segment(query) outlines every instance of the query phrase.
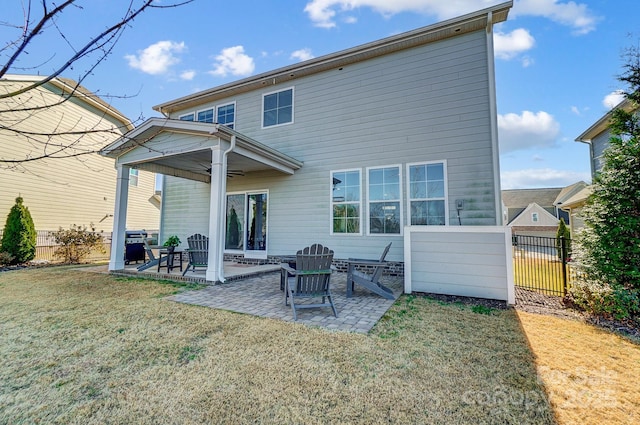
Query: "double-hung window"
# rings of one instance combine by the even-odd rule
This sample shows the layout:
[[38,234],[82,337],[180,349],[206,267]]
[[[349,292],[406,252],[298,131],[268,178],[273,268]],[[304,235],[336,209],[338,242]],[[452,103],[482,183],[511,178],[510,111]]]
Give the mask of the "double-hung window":
[[235,103],[230,103],[232,104],[222,105],[217,107],[217,117],[216,122],[227,126],[232,129],[234,128],[235,118]]
[[194,121],[194,113],[188,113],[190,114],[181,115],[179,118],[180,120],[185,121]]
[[197,113],[197,121],[200,122],[209,123],[213,123],[214,121],[213,116],[214,118],[214,109],[212,108],[210,109],[202,110]]
[[401,234],[402,223],[401,198],[402,191],[401,187],[400,166],[392,166],[381,168],[368,168],[368,196],[369,234]]
[[344,171],[333,171],[331,174],[331,192],[332,214],[332,234],[361,234],[361,170],[346,170]]
[[267,127],[293,123],[293,101],[294,89],[292,87],[284,90],[263,95],[263,113],[262,128]]
[[435,162],[412,164],[407,164],[408,196],[408,200],[410,215],[410,225],[447,225],[447,199],[446,162],[442,162]]

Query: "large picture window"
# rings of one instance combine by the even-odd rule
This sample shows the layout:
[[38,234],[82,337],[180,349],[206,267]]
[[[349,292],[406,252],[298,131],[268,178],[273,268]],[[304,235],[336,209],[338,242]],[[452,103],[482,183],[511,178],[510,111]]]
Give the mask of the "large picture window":
[[331,174],[332,234],[361,234],[361,174],[360,170],[347,170],[345,171],[333,171]]
[[447,225],[447,213],[446,162],[431,162],[433,163],[407,164],[408,174],[408,199],[411,225]]
[[285,124],[293,122],[293,88],[263,95],[263,127],[267,127]]
[[382,168],[369,168],[367,180],[368,182],[368,194],[369,234],[401,234],[402,223],[401,198],[401,187],[400,166],[393,166]]

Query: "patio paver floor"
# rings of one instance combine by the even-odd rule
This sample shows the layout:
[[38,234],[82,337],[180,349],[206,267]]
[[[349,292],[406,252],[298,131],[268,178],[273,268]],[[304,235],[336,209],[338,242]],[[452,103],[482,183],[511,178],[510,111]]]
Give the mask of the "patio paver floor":
[[[276,272],[232,281],[228,283],[208,286],[202,289],[186,291],[167,297],[172,301],[221,309],[241,313],[287,321],[293,321],[292,308],[284,305],[284,294],[280,289],[280,273]],[[297,310],[298,323],[330,329],[360,333],[368,333],[394,302],[393,300],[386,300],[357,286],[352,297],[346,298],[346,273],[334,273],[331,279],[331,290],[338,317],[334,317],[330,307]],[[396,298],[402,293],[402,277],[383,277],[383,283],[392,289]]]

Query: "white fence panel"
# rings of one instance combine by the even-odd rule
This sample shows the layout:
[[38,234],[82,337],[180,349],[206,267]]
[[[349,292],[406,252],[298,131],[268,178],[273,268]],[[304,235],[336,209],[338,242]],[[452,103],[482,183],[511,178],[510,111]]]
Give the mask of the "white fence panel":
[[405,231],[404,249],[405,269],[405,293],[422,292],[503,300],[511,304],[515,304],[515,294],[513,276],[511,237],[511,228],[499,226],[406,226]]

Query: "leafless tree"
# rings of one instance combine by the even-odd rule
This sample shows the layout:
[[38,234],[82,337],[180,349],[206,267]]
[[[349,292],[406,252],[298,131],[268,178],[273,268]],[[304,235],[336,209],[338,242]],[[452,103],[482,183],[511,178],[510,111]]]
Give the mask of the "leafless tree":
[[[3,21],[7,15],[12,19],[10,12],[1,14],[5,17],[0,17],[0,39],[7,35],[7,41],[0,45],[0,82],[10,74],[37,74],[43,77],[20,85],[0,84],[0,134],[21,140],[27,148],[14,155],[0,155],[0,168],[23,167],[26,163],[43,159],[80,157],[99,151],[115,134],[120,135],[125,129],[114,126],[107,128],[103,125],[88,128],[79,122],[75,124],[56,125],[42,132],[26,130],[25,121],[38,119],[39,114],[60,108],[72,98],[91,97],[93,101],[105,102],[83,88],[82,83],[103,62],[107,59],[127,28],[143,13],[153,9],[170,9],[189,3],[194,0],[179,0],[171,4],[161,3],[157,0],[114,0],[108,3],[111,9],[122,7],[122,13],[102,30],[97,30],[84,40],[71,39],[69,25],[91,26],[92,18],[88,10],[93,0],[14,0],[14,7],[3,3],[3,8],[20,11],[20,22]],[[41,90],[42,86],[50,84],[54,79],[65,87],[55,101],[44,101]],[[31,54],[31,48],[36,49],[42,40],[58,40],[58,48],[44,56]],[[101,144],[100,137],[90,143],[82,143],[88,134],[104,135],[105,144]],[[82,22],[72,22],[79,16],[83,16]],[[63,78],[71,73],[74,79]]]

